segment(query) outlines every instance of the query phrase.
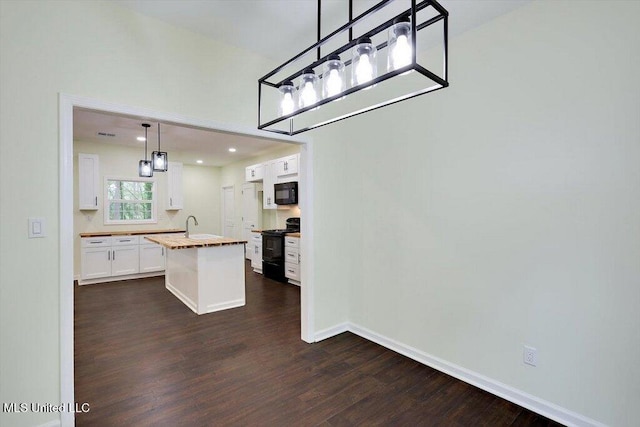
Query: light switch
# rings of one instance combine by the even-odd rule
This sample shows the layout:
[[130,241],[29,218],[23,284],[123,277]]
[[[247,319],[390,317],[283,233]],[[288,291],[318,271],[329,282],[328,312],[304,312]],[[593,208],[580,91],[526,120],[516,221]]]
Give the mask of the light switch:
[[45,228],[44,219],[39,217],[29,217],[28,220],[29,227],[28,232],[28,238],[40,238],[45,237]]

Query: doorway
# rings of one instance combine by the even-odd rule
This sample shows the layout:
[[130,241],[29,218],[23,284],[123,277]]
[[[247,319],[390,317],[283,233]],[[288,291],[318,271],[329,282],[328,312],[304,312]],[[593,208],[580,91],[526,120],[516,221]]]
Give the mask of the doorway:
[[[76,96],[60,93],[59,98],[59,171],[59,224],[60,346],[61,401],[70,404],[74,403],[74,299],[73,295],[74,277],[74,262],[73,189],[74,185],[73,172],[73,107],[116,114],[138,117],[240,135],[251,135],[301,145],[300,185],[301,189],[300,208],[306,213],[301,232],[304,237],[301,243],[302,249],[307,255],[305,266],[301,273],[304,286],[301,287],[301,339],[307,343],[315,342],[313,322],[313,197],[313,148],[311,140],[299,136],[294,138],[269,133],[251,128],[230,125],[208,120],[203,120],[141,108],[112,103],[90,98]],[[62,412],[61,417],[61,426],[74,426],[74,412]]]

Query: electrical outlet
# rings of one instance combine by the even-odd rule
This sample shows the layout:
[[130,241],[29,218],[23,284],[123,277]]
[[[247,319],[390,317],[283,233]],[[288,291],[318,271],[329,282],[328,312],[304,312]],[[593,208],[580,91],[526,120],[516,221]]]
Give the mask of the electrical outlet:
[[529,346],[524,345],[523,356],[523,361],[524,363],[535,367],[537,364],[537,349]]

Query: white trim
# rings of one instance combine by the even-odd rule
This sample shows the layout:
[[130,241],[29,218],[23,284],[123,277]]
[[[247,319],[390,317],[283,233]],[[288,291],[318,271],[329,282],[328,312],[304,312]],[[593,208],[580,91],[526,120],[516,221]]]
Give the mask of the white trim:
[[470,370],[444,360],[376,333],[368,329],[349,322],[348,330],[353,333],[401,354],[451,376],[537,413],[568,426],[603,427],[606,425],[597,421],[529,394]]
[[314,196],[313,149],[313,144],[310,140],[306,145],[301,146],[299,174],[299,187],[303,188],[300,194],[299,207],[304,216],[301,221],[300,253],[302,258],[300,266],[301,298],[301,339],[309,344],[316,341],[315,334],[314,285],[314,264],[313,205]]
[[347,322],[342,323],[315,333],[314,341],[317,342],[336,336],[342,333],[350,331],[350,324]]
[[210,304],[206,306],[204,314],[235,308],[245,306],[245,299],[239,299],[220,303],[214,304]]
[[59,420],[53,420],[37,426],[38,427],[57,427],[61,426],[61,421]]
[[[200,119],[138,107],[123,105],[96,99],[60,93],[59,98],[59,219],[59,238],[60,328],[60,380],[61,402],[73,404],[74,400],[74,374],[73,289],[74,283],[73,252],[73,107],[127,115],[169,123],[217,130],[230,133],[242,134],[272,139],[301,145],[302,152],[306,152],[306,165],[312,166],[311,150],[305,151],[305,146],[311,142],[308,138],[299,136],[291,137],[247,127]],[[307,275],[308,287],[303,286],[305,301],[301,308],[302,339],[308,342],[313,330],[313,297],[311,275]],[[313,272],[312,239],[312,222],[311,209],[312,191],[309,178],[302,187],[308,201],[302,228],[308,234],[304,239],[309,255],[305,260],[306,270]],[[70,412],[61,413],[61,427],[71,427],[75,425],[74,414]]]
[[[59,141],[60,147],[59,170],[59,250],[60,274],[59,278],[60,296],[60,386],[61,403],[72,404],[74,400],[74,330],[73,261],[74,248],[73,243],[73,110],[74,103],[72,99],[64,94],[59,94]],[[73,427],[75,423],[74,412],[62,412],[60,416],[60,425],[64,427]]]
[[177,288],[172,285],[167,280],[165,284],[166,289],[170,291],[170,292],[196,314],[198,314],[198,310],[197,303],[188,297]]

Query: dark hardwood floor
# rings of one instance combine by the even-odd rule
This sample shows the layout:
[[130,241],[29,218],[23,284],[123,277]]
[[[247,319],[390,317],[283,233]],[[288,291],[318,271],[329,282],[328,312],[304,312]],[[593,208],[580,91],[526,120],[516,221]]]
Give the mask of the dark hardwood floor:
[[300,293],[297,287],[272,281],[252,272],[247,264],[247,302],[245,307],[197,316],[164,288],[164,277],[75,287],[75,401],[90,403],[90,412],[75,415],[77,426],[215,426],[238,425],[273,426],[432,425],[479,426],[556,426],[554,422],[348,332],[313,345],[300,340]]

